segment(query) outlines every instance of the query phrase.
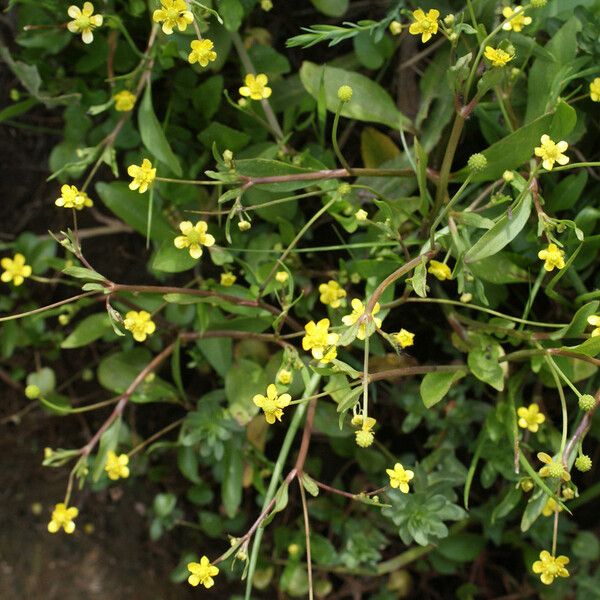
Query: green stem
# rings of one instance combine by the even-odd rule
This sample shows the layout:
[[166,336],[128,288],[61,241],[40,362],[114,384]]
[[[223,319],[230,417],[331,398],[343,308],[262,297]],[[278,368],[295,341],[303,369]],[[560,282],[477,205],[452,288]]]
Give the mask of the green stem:
[[332,128],[332,144],[336,155],[341,165],[350,173],[353,173],[348,163],[344,157],[339,147],[337,137],[337,132],[341,110],[343,105],[341,100],[338,105],[337,109],[335,113],[334,120]]
[[430,232],[430,245],[433,249],[435,245],[435,231],[437,227],[450,210],[462,196],[462,194],[470,182],[473,173],[469,173],[467,177],[464,182],[456,193],[453,197],[435,219],[431,227]]
[[[273,498],[279,485],[279,481],[293,441],[306,412],[307,404],[303,402],[295,412],[285,436],[276,462],[262,507],[262,511],[264,511]],[[245,596],[245,600],[251,600],[252,590],[252,581],[256,568],[261,541],[264,530],[259,527],[256,531],[252,545],[246,583]],[[303,394],[303,399],[312,395],[320,382],[321,376],[315,373],[311,378]]]
[[554,361],[547,354],[545,357],[545,361],[550,368],[553,377],[557,387],[561,404],[562,422],[562,430],[561,443],[559,453],[560,460],[562,461],[563,454],[567,443],[568,416],[565,395]]

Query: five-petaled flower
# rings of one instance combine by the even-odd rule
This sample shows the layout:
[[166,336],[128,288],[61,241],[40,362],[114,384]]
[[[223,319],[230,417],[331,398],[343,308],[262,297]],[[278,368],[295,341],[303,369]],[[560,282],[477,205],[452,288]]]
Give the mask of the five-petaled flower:
[[325,318],[316,323],[311,321],[305,325],[306,334],[302,340],[302,346],[305,351],[311,351],[313,357],[323,363],[327,363],[336,358],[337,354],[336,345],[340,336],[336,333],[329,333],[328,329],[330,325],[329,319]]
[[556,143],[545,133],[541,138],[541,146],[534,148],[535,155],[542,158],[542,167],[549,171],[551,171],[556,161],[559,165],[566,165],[570,159],[564,153],[568,148],[568,143],[565,141],[560,141]]
[[194,225],[189,221],[184,221],[179,224],[179,228],[183,235],[177,236],[174,240],[174,244],[176,248],[181,249],[188,248],[190,256],[195,259],[199,259],[203,253],[202,246],[210,247],[214,245],[215,239],[211,234],[207,233],[208,225],[206,222],[201,220]]
[[590,97],[593,102],[600,102],[600,77],[596,77],[589,85],[590,93]]
[[[363,317],[366,308],[360,300],[356,298],[351,301],[352,313],[341,318],[343,323],[348,326],[354,325],[357,321]],[[371,314],[372,321],[377,329],[381,327],[382,321],[380,318],[374,317],[380,310],[380,304],[376,303],[373,308]],[[367,323],[364,321],[360,323],[357,334],[357,338],[360,340],[364,340],[367,336]],[[373,328],[369,326],[369,337],[373,331]]]
[[326,283],[320,284],[318,289],[320,294],[320,300],[323,304],[331,306],[333,308],[337,308],[341,306],[342,299],[346,297],[346,291],[341,287],[339,283],[334,280],[331,280]]
[[565,267],[565,263],[564,258],[565,254],[563,250],[559,248],[556,244],[550,243],[547,248],[539,251],[538,256],[540,259],[545,261],[544,265],[545,271],[551,272],[554,268],[561,269]]
[[188,25],[192,23],[194,19],[192,12],[188,10],[187,3],[183,0],[161,0],[162,8],[154,10],[152,18],[154,22],[158,23],[162,22],[162,29],[164,33],[168,35],[172,34],[175,26],[181,31],[185,31]]
[[592,331],[591,336],[594,337],[600,336],[600,315],[592,315],[587,318],[588,325],[589,324],[596,328]]
[[62,208],[81,210],[85,207],[89,207],[93,206],[93,202],[89,197],[86,192],[80,191],[76,186],[64,184],[61,188],[61,196],[55,200],[55,205]]
[[225,272],[220,274],[220,284],[226,287],[228,287],[232,286],[235,282],[237,278],[233,273],[229,272]]
[[427,14],[421,9],[416,9],[412,14],[414,21],[409,28],[409,33],[413,35],[422,35],[422,42],[425,43],[431,39],[432,35],[436,34],[438,30],[438,19],[440,15],[439,11],[435,9],[430,9]]
[[539,407],[537,403],[531,403],[528,407],[522,406],[517,409],[518,423],[519,427],[526,429],[534,433],[538,431],[539,427],[545,420],[545,415],[539,411]]
[[546,453],[542,452],[537,454],[538,459],[546,465],[539,470],[540,477],[559,478],[565,481],[570,481],[571,477],[568,471],[564,467],[560,459],[556,460],[552,459],[552,457]]
[[399,344],[401,348],[405,348],[414,345],[414,340],[415,334],[410,332],[406,329],[402,328],[399,332],[394,335],[395,341]]
[[26,264],[26,258],[20,253],[16,253],[12,259],[7,257],[2,258],[0,261],[0,265],[4,270],[0,277],[1,281],[7,283],[11,282],[16,286],[22,285],[24,279],[31,276],[32,272],[32,267]]
[[285,393],[278,396],[277,389],[275,384],[270,384],[267,388],[267,395],[265,396],[258,394],[253,397],[254,404],[263,410],[267,424],[274,424],[276,420],[282,421],[280,420],[283,415],[283,408],[288,407],[291,401],[291,397],[289,394]]
[[129,311],[125,316],[123,323],[124,327],[131,332],[135,340],[139,342],[142,342],[146,340],[147,336],[153,334],[156,329],[156,325],[151,319],[151,315],[146,311],[142,310],[140,311]]
[[64,503],[57,503],[53,511],[50,522],[48,524],[47,528],[50,533],[57,533],[62,528],[68,534],[72,534],[76,527],[74,520],[78,515],[79,512],[77,508],[73,507],[69,507]]
[[120,478],[128,478],[130,471],[128,466],[129,460],[129,456],[125,454],[118,455],[111,449],[107,454],[105,469],[110,479],[114,481]]
[[141,193],[146,192],[150,185],[153,183],[156,176],[156,168],[153,168],[151,161],[148,159],[144,158],[141,165],[130,165],[127,170],[129,176],[133,178],[129,185],[130,190],[137,190]]
[[541,582],[547,585],[551,585],[556,577],[569,577],[569,572],[565,567],[569,562],[569,558],[563,555],[555,557],[545,550],[541,551],[539,556],[540,560],[534,562],[532,566],[533,573],[540,574]]
[[93,40],[93,29],[101,26],[103,22],[103,15],[94,15],[94,5],[90,2],[84,2],[82,9],[74,5],[69,6],[67,13],[73,20],[67,23],[68,30],[72,33],[81,33],[83,42],[89,45]]
[[434,260],[430,260],[428,270],[429,273],[435,276],[438,280],[442,281],[452,279],[452,274],[451,270],[447,264],[439,261]]
[[503,17],[508,20],[501,26],[505,30],[519,32],[526,26],[530,25],[532,22],[532,18],[526,15],[522,6],[516,6],[513,8],[508,6],[503,8],[502,13]]
[[239,92],[242,96],[247,97],[253,100],[260,100],[270,98],[272,91],[271,87],[267,87],[268,81],[267,75],[263,74],[246,74],[244,81],[245,85],[239,88]]
[[409,492],[409,482],[414,478],[414,472],[410,470],[406,470],[401,463],[396,463],[393,469],[385,469],[390,479],[390,486],[393,488],[398,489],[405,494]]
[[486,46],[484,56],[491,62],[494,67],[503,67],[510,61],[515,57],[502,49],[496,49],[491,46]]
[[212,565],[207,557],[203,556],[199,562],[201,563],[191,562],[186,565],[191,574],[188,578],[188,583],[194,587],[202,584],[205,588],[209,588],[213,586],[214,582],[213,578],[219,573],[218,567]]
[[205,67],[211,62],[215,61],[217,57],[217,53],[213,50],[214,44],[210,39],[203,39],[201,40],[194,40],[190,43],[191,49],[188,58],[189,63],[193,64],[197,62],[200,66]]
[[136,96],[128,90],[123,90],[112,96],[115,104],[115,110],[119,112],[129,112],[134,108],[136,100]]

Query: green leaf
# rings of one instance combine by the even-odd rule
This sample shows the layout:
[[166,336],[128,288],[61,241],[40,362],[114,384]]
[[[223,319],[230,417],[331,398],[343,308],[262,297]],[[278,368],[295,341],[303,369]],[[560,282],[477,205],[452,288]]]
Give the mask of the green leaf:
[[[129,189],[127,184],[123,182],[114,182],[109,184],[101,182],[96,185],[96,191],[106,206],[124,222],[141,234],[146,235],[147,226],[148,198],[146,194],[140,194]],[[174,233],[165,218],[159,213],[154,213],[150,229],[150,238],[155,241],[160,242],[168,240],[172,243]]]
[[242,494],[243,463],[242,442],[243,438],[239,436],[234,436],[225,444],[225,451],[223,459],[223,477],[221,489],[222,499],[226,514],[229,518],[233,518],[236,514],[241,502]]
[[341,115],[348,118],[363,121],[384,124],[395,130],[399,128],[412,128],[410,120],[399,111],[391,97],[384,88],[371,79],[358,73],[339,68],[315,64],[305,60],[300,70],[300,78],[307,92],[317,100],[322,77],[324,82],[327,110],[335,113],[340,103],[337,94],[339,87],[343,85],[349,85],[353,90],[353,95],[351,100],[342,106]]
[[[124,392],[152,358],[152,354],[145,348],[135,348],[135,349],[117,352],[106,357],[100,362],[97,373],[99,383],[105,388],[115,393],[120,394]],[[177,394],[175,388],[157,376],[151,382],[143,382],[132,396],[132,400],[138,402],[152,402],[156,401],[177,402]]]
[[400,154],[400,150],[391,138],[372,127],[365,127],[361,133],[360,144],[361,156],[364,166],[368,168],[377,168],[383,163],[391,159]]
[[12,119],[26,112],[31,108],[39,102],[34,98],[28,98],[28,99],[15,103],[7,107],[0,111],[0,123],[7,120]]
[[61,343],[61,348],[66,349],[71,349],[85,346],[102,337],[107,333],[112,330],[110,319],[107,313],[104,312],[91,315],[85,318],[77,324],[75,328],[67,338]]
[[421,397],[426,408],[431,408],[444,398],[453,384],[466,375],[466,370],[450,372],[437,372],[427,373],[423,378],[420,385],[420,391]]
[[600,352],[600,336],[596,336],[589,338],[582,343],[576,346],[570,347],[563,347],[562,349],[566,351],[574,352],[580,354],[593,357],[597,356]]
[[588,325],[587,319],[598,311],[600,305],[600,301],[596,300],[588,303],[580,308],[575,314],[569,325],[549,335],[551,339],[560,339],[579,336],[587,329]]
[[501,392],[504,388],[504,372],[498,361],[504,354],[502,347],[497,343],[489,339],[482,338],[480,346],[475,348],[468,353],[468,365],[471,371],[477,378],[493,387],[493,388]]
[[26,381],[28,385],[34,385],[39,388],[42,396],[46,396],[54,391],[56,384],[56,377],[54,371],[48,367],[44,367],[32,373],[28,374]]
[[266,527],[273,519],[277,513],[285,509],[288,503],[289,497],[289,485],[286,480],[279,488],[275,496],[275,501],[274,506],[272,510],[267,517],[261,523],[260,527]]
[[62,272],[66,274],[76,278],[89,280],[94,281],[99,281],[104,282],[106,278],[95,271],[90,269],[82,267],[72,266],[66,266]]
[[226,29],[231,32],[235,32],[240,28],[244,15],[244,9],[240,0],[219,0],[219,6],[218,4],[219,13],[224,23]]
[[176,248],[172,240],[163,242],[156,253],[152,262],[152,268],[161,271],[172,273],[176,273],[189,270],[198,264],[198,260],[191,257],[187,249],[180,249]]
[[507,211],[496,223],[493,227],[489,230],[469,249],[465,255],[464,260],[465,264],[474,263],[482,259],[496,254],[506,246],[520,233],[527,223],[532,207],[532,194],[528,191],[522,191],[526,184],[525,180],[517,176],[513,184],[521,193],[512,211]]
[[482,259],[469,265],[472,274],[484,281],[501,285],[512,283],[523,283],[529,281],[529,276],[527,272],[519,267],[509,259],[508,253],[504,252],[500,252],[491,256]]
[[340,17],[345,14],[348,9],[349,0],[311,0],[311,2],[315,8],[323,14],[332,17]]
[[319,489],[315,481],[306,473],[302,473],[301,478],[301,482],[306,491],[314,497],[317,497],[319,494]]
[[426,260],[422,258],[422,260],[417,266],[414,270],[412,277],[410,279],[411,284],[415,292],[419,297],[424,298],[427,296],[427,290],[426,281],[427,273]]
[[182,169],[177,157],[173,152],[165,135],[161,125],[156,116],[152,103],[152,95],[150,83],[148,83],[142,100],[139,106],[138,115],[138,119],[139,131],[143,142],[148,151],[160,161],[167,165],[171,171],[175,173],[178,177],[182,177]]
[[[554,113],[541,116],[495,143],[482,152],[488,162],[488,166],[482,171],[472,176],[472,182],[484,182],[499,179],[505,170],[514,170],[534,156],[534,147],[539,146],[541,136],[552,131],[557,140],[566,137],[571,131],[570,126],[575,124],[568,116],[570,107],[564,108],[565,102],[560,102],[557,108],[555,121]],[[463,168],[452,178],[456,181],[464,181],[468,173],[468,168]]]

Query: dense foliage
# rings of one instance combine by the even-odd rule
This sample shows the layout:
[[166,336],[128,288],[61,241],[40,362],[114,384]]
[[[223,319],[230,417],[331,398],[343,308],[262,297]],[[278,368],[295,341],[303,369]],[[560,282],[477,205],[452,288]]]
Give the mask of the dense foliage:
[[24,386],[24,401],[67,420],[83,415],[91,431],[44,452],[45,466],[65,469],[66,496],[52,508],[48,532],[76,534],[81,488],[157,486],[148,532],[154,541],[184,526],[195,534],[173,562],[173,581],[202,587],[215,598],[561,598],[593,599],[600,587],[596,462],[599,430],[593,419],[600,397],[599,151],[600,53],[598,0],[534,0],[520,7],[503,0],[384,2],[249,0],[108,0],[72,6],[62,0],[9,0],[17,36],[0,53],[15,77],[11,104],[0,111],[0,121],[18,129],[35,110],[62,116],[63,132],[48,161],[57,194],[46,203],[65,218],[62,229],[21,232],[2,247],[1,358],[9,377]]

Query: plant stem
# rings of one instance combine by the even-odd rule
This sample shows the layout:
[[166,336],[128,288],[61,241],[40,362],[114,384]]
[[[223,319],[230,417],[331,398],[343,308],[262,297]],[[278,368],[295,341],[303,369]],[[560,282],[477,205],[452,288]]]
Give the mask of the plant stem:
[[[263,503],[263,512],[274,498],[277,489],[279,485],[279,480],[289,453],[294,438],[306,411],[307,405],[308,404],[304,403],[299,405],[291,421],[287,432],[282,444]],[[245,600],[251,600],[252,588],[252,582],[257,563],[259,551],[263,533],[263,529],[259,528],[256,532],[252,545],[246,583],[245,596]],[[307,398],[313,394],[320,381],[321,376],[315,373],[311,378],[303,394],[303,398]]]

